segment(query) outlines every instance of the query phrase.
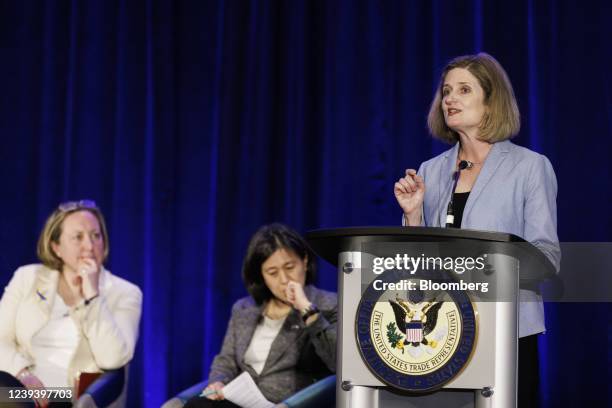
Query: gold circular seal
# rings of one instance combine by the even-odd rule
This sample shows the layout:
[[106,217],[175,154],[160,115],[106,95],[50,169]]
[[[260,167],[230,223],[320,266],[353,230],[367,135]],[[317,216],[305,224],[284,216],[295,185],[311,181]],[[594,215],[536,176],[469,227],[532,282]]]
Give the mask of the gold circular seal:
[[460,342],[462,331],[461,313],[454,301],[437,302],[424,302],[414,303],[397,298],[395,300],[381,301],[376,302],[371,316],[370,327],[370,333],[372,344],[379,357],[390,367],[400,373],[417,376],[429,374],[443,367],[453,356]]

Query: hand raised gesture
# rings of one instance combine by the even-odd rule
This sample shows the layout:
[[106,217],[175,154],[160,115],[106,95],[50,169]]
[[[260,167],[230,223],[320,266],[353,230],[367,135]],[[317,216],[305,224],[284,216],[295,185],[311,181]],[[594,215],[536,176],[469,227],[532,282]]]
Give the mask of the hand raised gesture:
[[407,168],[405,177],[399,179],[394,186],[394,194],[398,203],[402,209],[409,225],[420,225],[420,222],[425,191],[425,186],[424,179],[417,174],[416,170]]

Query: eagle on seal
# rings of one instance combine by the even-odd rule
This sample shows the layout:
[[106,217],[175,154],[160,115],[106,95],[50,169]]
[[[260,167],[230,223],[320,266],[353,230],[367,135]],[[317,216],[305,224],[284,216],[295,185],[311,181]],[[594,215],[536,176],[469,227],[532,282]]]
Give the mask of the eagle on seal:
[[[396,300],[389,300],[394,312],[396,324],[399,330],[407,336],[404,341],[404,345],[410,344],[416,347],[421,344],[428,345],[429,343],[426,337],[436,326],[439,311],[444,302],[421,302],[415,303],[403,300],[396,295]],[[432,343],[431,347],[436,347]]]

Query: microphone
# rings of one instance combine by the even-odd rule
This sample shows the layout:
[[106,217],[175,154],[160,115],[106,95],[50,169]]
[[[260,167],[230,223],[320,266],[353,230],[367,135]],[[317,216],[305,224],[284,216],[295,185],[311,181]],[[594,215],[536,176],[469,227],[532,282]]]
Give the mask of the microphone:
[[453,197],[457,186],[460,173],[460,171],[471,167],[469,162],[465,160],[461,160],[458,165],[458,169],[453,176],[454,180],[453,185],[451,192],[450,199],[447,209],[446,222],[446,228],[453,227],[454,221]]

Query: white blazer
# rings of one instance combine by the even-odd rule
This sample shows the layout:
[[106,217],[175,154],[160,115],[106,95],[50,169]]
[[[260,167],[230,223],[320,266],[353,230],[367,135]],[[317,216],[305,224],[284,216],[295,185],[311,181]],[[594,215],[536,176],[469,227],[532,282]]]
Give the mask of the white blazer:
[[[461,228],[493,231],[514,234],[533,244],[544,253],[558,270],[561,256],[557,233],[557,211],[556,207],[557,183],[552,165],[546,157],[523,147],[518,146],[507,140],[493,144],[479,175],[470,193],[464,210]],[[423,163],[418,172],[424,178],[426,190],[423,207],[424,225],[441,228],[445,224],[447,206],[450,199],[454,172],[456,168],[459,142],[455,146],[436,157]],[[543,303],[540,296],[533,291],[521,290],[519,316],[519,336],[521,337],[545,331]]]
[[[99,372],[106,369],[114,369],[125,365],[132,359],[138,335],[139,320],[141,315],[142,293],[137,286],[112,274],[103,268],[100,277],[99,296],[88,305],[81,304],[70,308],[70,314],[79,332],[79,342],[69,367],[69,383],[73,384],[78,372]],[[57,290],[60,274],[57,270],[52,270],[41,264],[33,264],[18,268],[5,290],[0,302],[0,369],[15,376],[21,369],[37,363],[33,361],[31,339],[49,320],[53,303],[58,295]]]

